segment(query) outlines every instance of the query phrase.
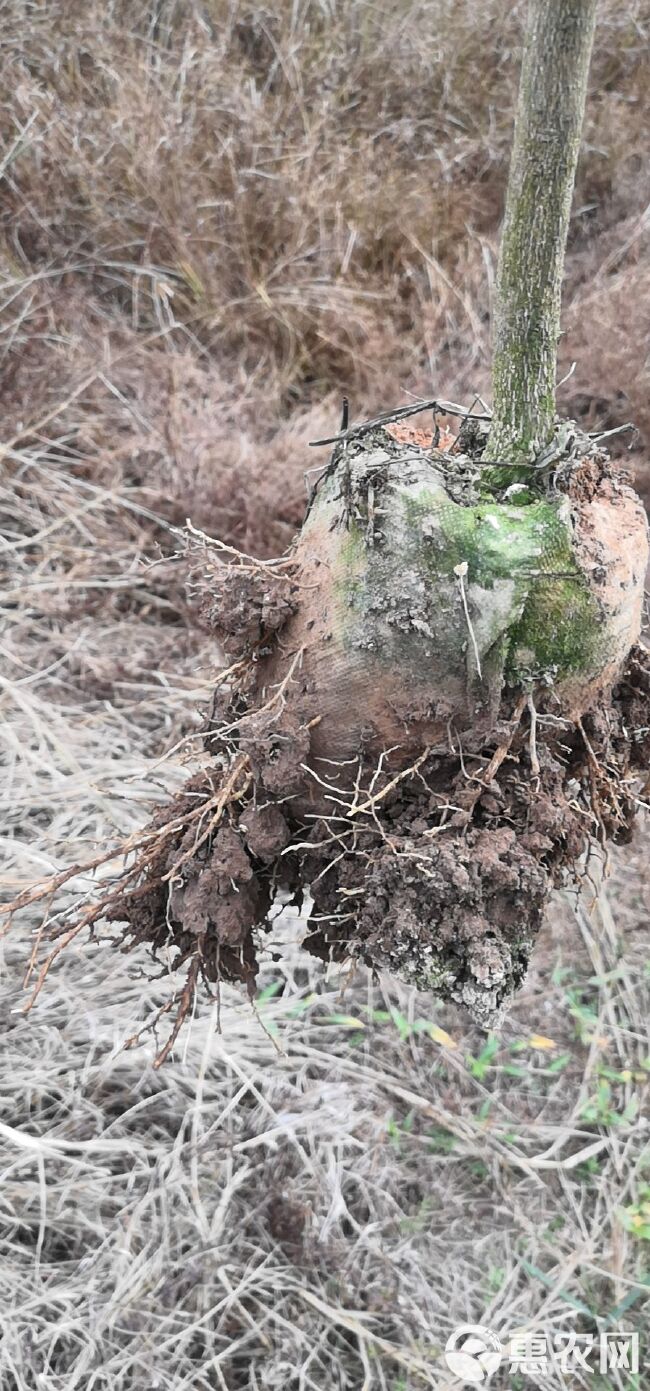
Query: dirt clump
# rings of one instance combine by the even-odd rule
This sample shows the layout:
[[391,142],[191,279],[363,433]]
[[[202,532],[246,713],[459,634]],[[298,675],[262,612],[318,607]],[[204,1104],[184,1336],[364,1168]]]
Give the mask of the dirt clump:
[[[195,819],[185,827],[181,806],[176,807],[174,832],[162,862],[152,862],[112,909],[110,917],[127,923],[126,939],[174,948],[176,963],[194,962],[205,982],[239,978],[251,991],[274,897],[279,890],[299,900],[308,888],[313,902],[304,942],[320,958],[355,958],[376,969],[386,969],[466,1007],[478,1022],[489,1027],[522,981],[550,893],[576,871],[588,876],[590,847],[596,842],[629,840],[636,809],[639,769],[645,768],[650,717],[650,653],[638,646],[613,694],[576,724],[552,716],[552,698],[532,714],[527,704],[505,700],[498,734],[473,753],[432,754],[399,774],[360,755],[345,784],[328,782],[321,810],[305,815],[298,792],[310,746],[310,731],[298,716],[271,710],[242,718],[243,736],[232,730],[235,761],[249,772],[244,794],[225,805],[219,829],[207,836],[198,831],[197,796],[209,807],[226,765],[183,803]],[[171,824],[168,807],[160,828]]]
[[[214,631],[224,652],[230,656],[241,657],[265,647],[273,634],[280,630],[297,608],[297,589],[286,576],[274,576],[272,570],[242,566],[224,566],[212,572],[210,590],[203,589],[199,605],[200,616],[205,624]],[[199,584],[198,576],[192,575],[189,585]]]

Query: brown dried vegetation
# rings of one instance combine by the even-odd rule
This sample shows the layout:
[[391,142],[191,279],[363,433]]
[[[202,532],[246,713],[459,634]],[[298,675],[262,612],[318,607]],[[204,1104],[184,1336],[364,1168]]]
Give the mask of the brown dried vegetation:
[[[463,392],[487,386],[490,292],[510,141],[513,96],[518,72],[521,6],[444,1],[381,7],[284,3],[269,8],[211,3],[100,6],[57,0],[41,9],[15,0],[5,9],[2,63],[4,176],[0,253],[6,280],[3,397],[5,440],[38,444],[40,459],[56,460],[77,478],[129,490],[132,500],[181,523],[189,511],[195,523],[257,554],[279,554],[300,520],[304,499],[305,444],[339,411],[332,396],[348,391],[359,414],[396,397],[396,388]],[[631,418],[647,436],[648,365],[645,326],[650,182],[636,140],[648,114],[646,10],[639,0],[624,9],[612,0],[601,8],[569,253],[561,376],[574,358],[580,365],[561,393],[563,411],[606,427]]]

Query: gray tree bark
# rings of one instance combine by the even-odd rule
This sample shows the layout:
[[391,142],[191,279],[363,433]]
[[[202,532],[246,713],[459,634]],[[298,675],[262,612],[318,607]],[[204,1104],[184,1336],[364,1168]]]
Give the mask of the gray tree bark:
[[[550,441],[554,432],[556,362],[565,249],[584,110],[597,0],[530,0],[497,280],[493,343],[493,391],[494,417],[486,456],[487,460],[529,463]],[[489,469],[490,482],[498,485],[526,475],[510,468],[500,478],[498,469]]]

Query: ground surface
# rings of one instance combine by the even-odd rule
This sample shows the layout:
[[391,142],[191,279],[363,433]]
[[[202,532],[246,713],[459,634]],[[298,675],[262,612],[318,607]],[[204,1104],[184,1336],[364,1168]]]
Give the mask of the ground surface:
[[[302,510],[308,439],[334,431],[345,390],[362,416],[415,392],[486,390],[489,305],[517,66],[521,6],[424,3],[377,10],[355,4],[31,5],[14,0],[3,11],[3,468],[1,504],[6,565],[0,683],[8,788],[2,811],[3,887],[10,893],[142,824],[156,801],[183,781],[218,655],[188,607],[168,525],[187,517],[260,553],[284,546]],[[299,949],[300,923],[280,920],[264,962],[257,1013],[234,990],[201,1005],[164,1070],[154,1072],[155,1039],[122,1049],[166,995],[149,960],[79,943],[57,963],[31,1017],[23,1017],[22,972],[36,916],[26,915],[5,941],[0,1090],[1,1391],[371,1388],[451,1387],[439,1350],[458,1322],[485,1322],[500,1334],[638,1329],[647,1336],[647,1194],[648,842],[645,835],[616,859],[610,886],[591,917],[557,908],[540,940],[528,983],[498,1038],[469,1032],[462,1017],[390,981],[331,975]],[[593,426],[611,427],[633,416],[647,437],[648,174],[637,148],[649,96],[646,6],[603,4],[569,256],[563,356],[565,405]],[[491,1386],[598,1386],[598,1375],[558,1368],[523,1378],[498,1371]],[[636,1391],[643,1378],[610,1369],[600,1387]]]

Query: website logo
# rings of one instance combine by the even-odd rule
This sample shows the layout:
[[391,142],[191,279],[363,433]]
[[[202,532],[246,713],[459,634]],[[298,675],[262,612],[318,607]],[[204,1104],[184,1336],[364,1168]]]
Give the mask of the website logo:
[[445,1359],[450,1370],[463,1381],[469,1384],[485,1383],[500,1365],[503,1354],[503,1348],[498,1336],[485,1326],[465,1324],[456,1328],[447,1341],[445,1351]]

